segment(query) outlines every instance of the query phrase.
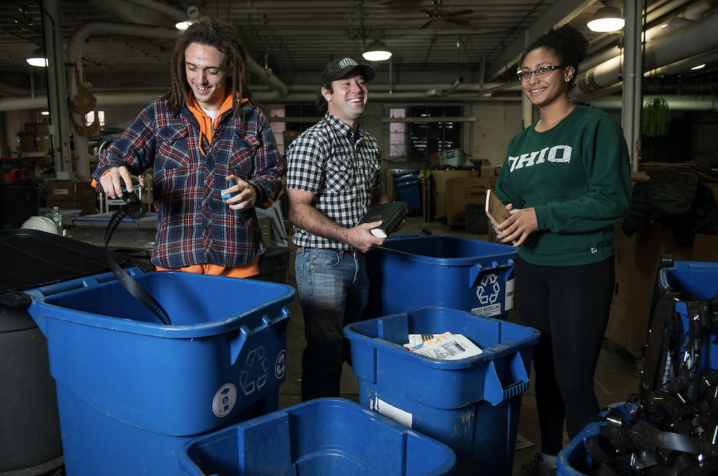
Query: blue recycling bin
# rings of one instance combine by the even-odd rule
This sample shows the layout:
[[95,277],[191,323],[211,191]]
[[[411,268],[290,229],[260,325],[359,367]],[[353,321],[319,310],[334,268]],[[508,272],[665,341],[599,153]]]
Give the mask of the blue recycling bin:
[[[663,288],[667,288],[677,291],[686,291],[693,295],[699,300],[704,300],[718,294],[718,263],[698,262],[683,262],[679,261],[674,263],[674,267],[660,270],[659,277],[659,285]],[[707,369],[718,369],[718,335],[715,331],[704,335],[701,356],[700,369],[701,373]],[[674,309],[680,316],[683,327],[683,335],[677,338],[678,345],[677,352],[686,352],[680,343],[684,335],[689,331],[689,316],[687,307],[685,302],[677,302]]]
[[[352,371],[358,378],[360,403],[408,426],[449,446],[457,455],[457,475],[485,474],[494,476],[509,475],[512,471],[522,394],[528,389],[533,346],[540,340],[540,333],[534,329],[500,320],[478,316],[464,311],[438,307],[427,307],[345,326],[344,332],[351,345]],[[464,335],[483,350],[481,354],[464,359],[451,361],[431,359],[408,351],[403,344],[408,342],[408,334],[442,334],[446,332]]]
[[295,291],[287,285],[250,280],[177,272],[144,272],[131,267],[127,272],[164,307],[172,320],[172,325],[163,325],[109,273],[77,279],[28,291],[34,301],[27,309],[46,337],[51,371],[56,386],[66,472],[73,476],[179,475],[178,454],[184,443],[194,437],[276,410],[278,406],[278,387],[286,377],[286,332],[289,316],[286,306],[295,299]]
[[421,185],[421,181],[417,180],[409,180],[407,181],[403,181],[395,182],[395,186],[399,196],[399,200],[406,202],[409,211],[418,210],[422,209]]
[[342,476],[346,475],[361,476],[447,475],[453,473],[455,458],[453,451],[445,445],[396,423],[381,415],[367,410],[353,402],[341,399],[325,398],[299,404],[195,439],[185,444],[180,455],[180,464],[186,475],[194,476],[215,475],[230,476],[259,475],[286,476]]
[[370,300],[372,317],[380,317],[426,306],[438,306],[458,309],[489,317],[505,317],[514,308],[514,261],[518,251],[511,246],[455,237],[415,233],[392,235],[383,245],[366,254],[367,266],[370,278]]
[[590,475],[595,468],[596,470],[596,465],[592,458],[586,452],[586,439],[600,434],[600,428],[607,422],[595,422],[589,424],[565,447],[560,451],[557,460],[557,476],[583,476]]
[[393,173],[392,175],[394,182],[411,177],[416,178],[418,177],[420,173],[420,169],[409,169]]
[[[598,469],[598,463],[594,461],[586,451],[586,440],[599,434],[601,430],[601,426],[605,425],[607,421],[598,421],[590,423],[563,448],[559,453],[557,459],[557,476],[586,476],[591,474]],[[624,402],[618,402],[608,406],[615,410],[618,416],[627,420],[631,420],[628,410],[635,411],[635,405]],[[610,414],[605,410],[599,413],[600,417],[605,418]]]

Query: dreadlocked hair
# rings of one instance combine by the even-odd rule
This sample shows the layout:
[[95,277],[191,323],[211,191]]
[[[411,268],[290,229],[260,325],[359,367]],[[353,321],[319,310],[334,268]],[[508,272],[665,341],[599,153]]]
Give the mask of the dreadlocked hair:
[[246,51],[236,28],[227,22],[216,20],[204,19],[203,21],[193,24],[181,34],[175,45],[172,55],[171,64],[171,74],[172,90],[162,98],[167,101],[169,109],[175,117],[179,114],[182,107],[186,104],[191,88],[186,77],[185,62],[185,50],[193,43],[214,47],[225,55],[226,67],[233,74],[227,78],[226,88],[231,86],[233,116],[239,112],[242,97],[252,100],[249,84],[249,73],[246,56]]
[[531,44],[523,55],[519,64],[523,64],[524,59],[529,52],[542,47],[553,51],[556,55],[564,67],[572,66],[574,70],[574,73],[569,84],[569,88],[574,87],[574,83],[579,71],[579,63],[585,59],[589,42],[583,34],[574,27],[564,23],[564,25],[555,29],[551,29],[543,35],[538,38]]

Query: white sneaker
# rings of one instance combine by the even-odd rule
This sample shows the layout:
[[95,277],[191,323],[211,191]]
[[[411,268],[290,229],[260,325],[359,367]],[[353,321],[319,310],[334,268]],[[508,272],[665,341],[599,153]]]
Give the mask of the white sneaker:
[[514,469],[511,476],[554,476],[557,472],[557,466],[552,465],[543,459],[544,453],[537,453],[534,458],[534,459],[523,465],[519,468]]

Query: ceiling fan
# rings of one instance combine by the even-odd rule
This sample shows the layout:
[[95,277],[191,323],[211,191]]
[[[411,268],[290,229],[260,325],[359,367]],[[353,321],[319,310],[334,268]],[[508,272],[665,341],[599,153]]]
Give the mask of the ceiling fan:
[[[473,10],[469,9],[452,12],[445,11],[442,7],[442,0],[431,0],[434,6],[434,10],[424,9],[418,9],[425,14],[430,20],[421,26],[420,29],[424,29],[428,27],[433,23],[452,23],[460,25],[467,25],[470,21],[454,18],[456,17],[473,13]],[[401,19],[400,21],[410,19]]]

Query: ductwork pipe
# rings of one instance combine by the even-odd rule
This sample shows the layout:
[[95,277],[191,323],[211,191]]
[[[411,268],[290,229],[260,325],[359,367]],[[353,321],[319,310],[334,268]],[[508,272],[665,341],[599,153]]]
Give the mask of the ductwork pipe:
[[124,0],[125,2],[138,5],[161,14],[177,22],[185,21],[189,20],[187,13],[179,9],[173,7],[169,5],[152,0]]
[[[710,51],[718,47],[718,11],[714,11],[694,23],[660,37],[646,44],[644,69],[654,69],[683,59],[687,56],[692,56]],[[621,72],[621,57],[619,56],[578,75],[577,80],[577,87],[570,93],[570,97],[574,98],[583,94],[610,86],[616,83]]]
[[[520,97],[491,97],[478,93],[465,92],[436,96],[427,96],[425,91],[416,91],[412,92],[403,92],[391,94],[387,92],[370,92],[369,98],[373,101],[389,101],[393,100],[410,101],[432,100],[443,101],[474,101],[511,102],[520,101]],[[104,92],[93,92],[98,108],[122,105],[135,105],[140,108],[161,97],[165,92],[154,91],[144,92],[114,92],[106,91]],[[31,95],[12,97],[0,97],[0,112],[9,111],[47,108],[47,95],[37,93],[33,99]],[[289,93],[281,102],[313,102],[316,98],[315,93]],[[262,103],[271,103],[274,99],[274,92],[259,92],[252,95],[255,100]]]
[[[82,76],[81,49],[86,39],[95,34],[121,34],[140,37],[146,37],[176,40],[180,33],[177,29],[101,21],[94,21],[83,24],[74,31],[68,42],[68,62],[73,65],[77,64],[77,68]],[[272,95],[275,100],[286,96],[288,91],[286,85],[251,58],[247,56],[247,67],[264,81],[276,89],[276,93]],[[75,133],[75,144],[77,159],[77,167],[78,177],[83,180],[88,180],[90,176],[88,152],[85,138]],[[74,77],[74,70],[70,69],[69,76],[71,86],[71,97],[75,97],[77,93]],[[143,1],[142,5],[151,9],[155,7],[154,2],[147,3]],[[76,121],[85,119],[78,116]]]
[[[718,97],[710,96],[702,98],[679,96],[666,96],[664,95],[659,97],[667,101],[670,111],[715,111],[718,107]],[[590,106],[605,110],[616,109],[621,109],[623,105],[621,97],[604,97],[590,101]],[[644,96],[644,101],[649,101],[659,96]]]

